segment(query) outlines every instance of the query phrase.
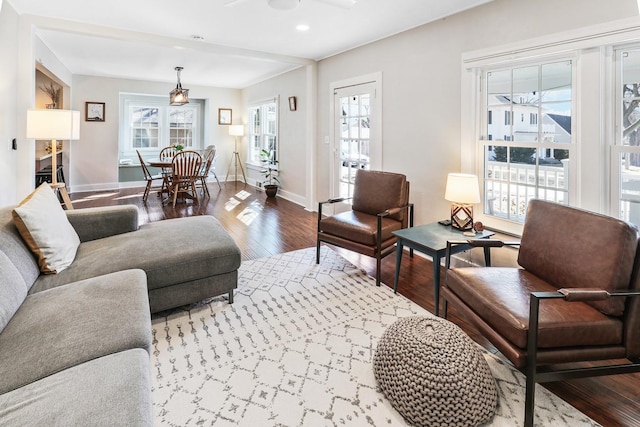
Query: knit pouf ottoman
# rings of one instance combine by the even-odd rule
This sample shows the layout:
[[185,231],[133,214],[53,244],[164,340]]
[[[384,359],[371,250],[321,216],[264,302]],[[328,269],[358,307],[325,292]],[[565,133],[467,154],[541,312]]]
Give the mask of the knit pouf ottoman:
[[398,320],[385,331],[378,344],[373,361],[374,375],[380,387],[393,406],[412,424],[422,426],[475,426],[491,418],[495,412],[497,397],[495,381],[488,365],[477,345],[458,327],[445,319],[420,316],[413,316]]

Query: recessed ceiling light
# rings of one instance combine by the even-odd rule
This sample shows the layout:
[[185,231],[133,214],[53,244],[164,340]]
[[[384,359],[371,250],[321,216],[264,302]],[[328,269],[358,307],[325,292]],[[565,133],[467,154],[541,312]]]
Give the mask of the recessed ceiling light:
[[300,24],[296,26],[296,28],[297,30],[302,32],[307,31],[310,29],[310,26],[305,24]]

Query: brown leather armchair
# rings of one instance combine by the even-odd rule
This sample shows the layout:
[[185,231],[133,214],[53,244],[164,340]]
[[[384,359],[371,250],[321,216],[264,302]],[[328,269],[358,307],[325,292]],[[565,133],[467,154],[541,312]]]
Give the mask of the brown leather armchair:
[[[518,267],[465,267],[448,270],[442,295],[445,300],[444,316],[447,316],[447,304],[451,304],[462,314],[518,368],[526,373],[525,426],[533,426],[535,384],[593,376],[640,372],[640,284],[638,254],[638,230],[634,226],[614,218],[540,200],[532,200],[529,205],[518,254]],[[476,246],[500,246],[499,241],[475,241],[464,242]],[[572,362],[605,361],[596,366]],[[627,363],[613,359],[627,359]]]
[[[413,204],[409,203],[409,184],[405,175],[380,171],[358,170],[355,177],[353,197],[331,199],[319,203],[318,213],[316,264],[320,262],[320,244],[323,242],[376,258],[376,285],[380,286],[381,259],[394,251],[396,239],[392,232],[413,225]],[[323,218],[322,210],[324,205],[347,201],[352,199],[352,210]]]

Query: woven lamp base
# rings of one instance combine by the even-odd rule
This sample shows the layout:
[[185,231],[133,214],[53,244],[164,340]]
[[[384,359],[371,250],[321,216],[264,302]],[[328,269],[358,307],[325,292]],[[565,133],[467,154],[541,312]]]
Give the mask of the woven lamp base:
[[494,378],[486,361],[475,343],[458,327],[445,319],[420,316],[413,316],[398,320],[390,326],[380,339],[373,359],[374,375],[380,387],[393,406],[412,424],[420,426],[475,426],[488,420],[494,415],[498,397]]

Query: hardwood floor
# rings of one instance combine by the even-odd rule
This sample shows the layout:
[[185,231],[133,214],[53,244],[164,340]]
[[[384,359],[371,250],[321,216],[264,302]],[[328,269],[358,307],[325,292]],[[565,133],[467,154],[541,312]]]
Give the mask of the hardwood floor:
[[[284,199],[267,199],[263,192],[238,182],[223,184],[221,189],[214,183],[209,185],[211,197],[203,200],[200,205],[191,202],[179,203],[174,207],[162,205],[160,198],[152,192],[145,205],[142,201],[143,188],[129,189],[113,192],[77,193],[71,197],[76,208],[125,204],[133,204],[139,207],[141,223],[172,218],[206,214],[215,216],[232,236],[241,249],[243,261],[315,246],[316,214]],[[547,388],[604,426],[640,426],[640,374],[583,379],[545,384]],[[412,259],[407,256],[403,258],[398,292],[430,311],[434,311],[432,263],[418,255]],[[490,351],[500,355],[492,346],[452,309],[448,318],[463,328],[471,337]],[[372,275],[375,269],[375,259],[337,249],[340,254]],[[382,263],[382,281],[392,287],[396,258],[391,254]]]

